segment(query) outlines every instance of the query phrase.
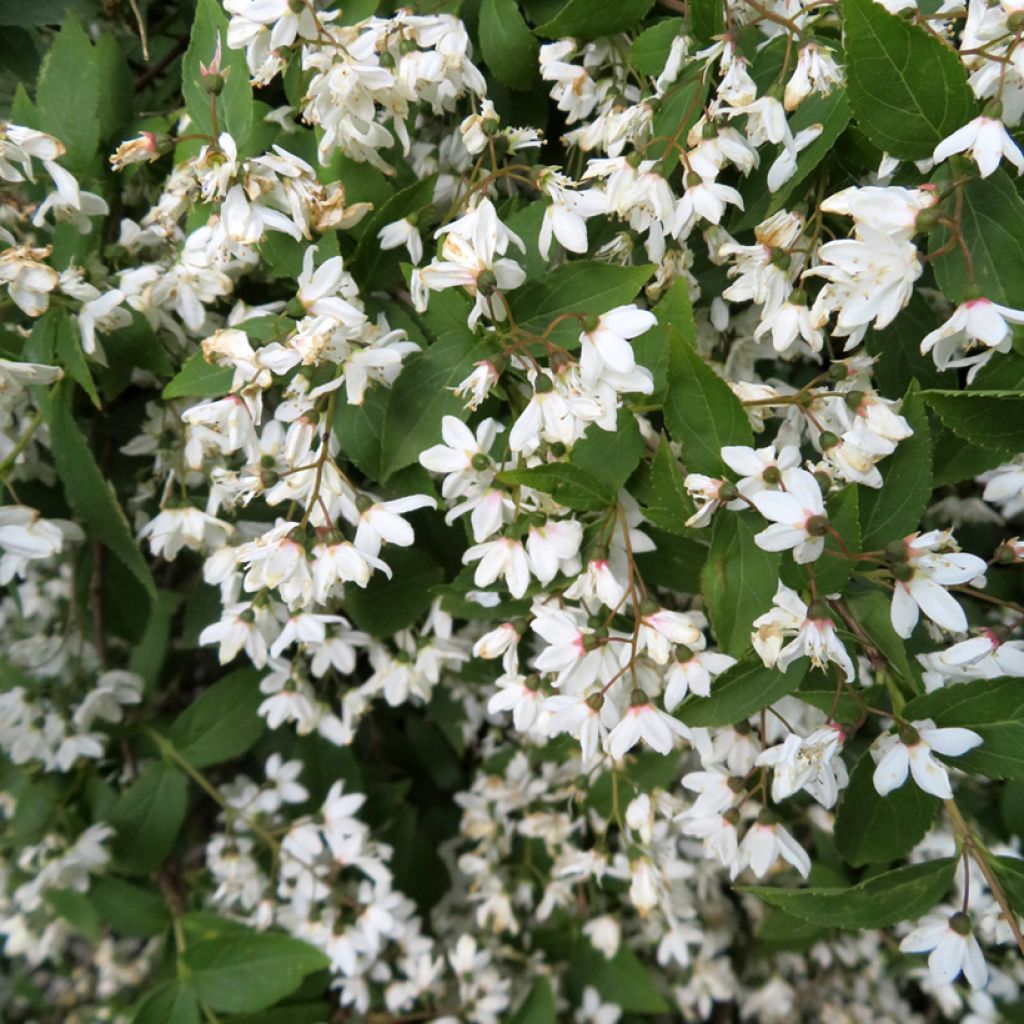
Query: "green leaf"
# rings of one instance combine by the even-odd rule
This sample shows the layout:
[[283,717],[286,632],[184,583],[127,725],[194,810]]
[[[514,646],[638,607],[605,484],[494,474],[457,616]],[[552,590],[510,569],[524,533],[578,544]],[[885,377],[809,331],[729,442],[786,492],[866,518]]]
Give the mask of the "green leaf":
[[727,384],[703,359],[677,328],[669,330],[670,350],[669,388],[664,411],[666,423],[672,436],[682,447],[682,455],[687,471],[715,476],[723,474],[726,468],[721,458],[721,448],[730,445],[753,445],[753,435],[746,412]]
[[40,127],[63,142],[67,150],[66,159],[72,169],[81,172],[90,164],[98,151],[100,132],[98,116],[99,80],[95,52],[77,16],[69,12],[43,61],[37,86],[36,103],[40,117]]
[[227,44],[227,19],[218,0],[198,0],[189,45],[182,62],[182,91],[188,112],[192,120],[191,132],[203,134],[215,134],[211,110],[211,97],[204,87],[200,64],[208,66],[213,59],[219,40],[221,44],[221,71],[226,77],[223,89],[216,99],[218,129],[229,133],[240,149],[245,145],[251,131],[253,114],[253,97],[244,49],[230,49]]
[[416,622],[428,608],[433,596],[429,590],[443,579],[443,571],[427,553],[415,548],[402,549],[391,547],[381,553],[393,570],[393,579],[388,579],[381,573],[376,573],[365,589],[350,587],[346,589],[344,609],[359,628],[377,637],[390,636]]
[[740,662],[728,669],[712,682],[710,696],[706,698],[694,696],[685,701],[676,714],[685,724],[693,726],[724,726],[741,722],[754,713],[795,691],[803,680],[809,665],[807,659],[801,659],[783,672],[775,668],[767,668],[760,662]]
[[870,878],[852,887],[811,887],[797,890],[760,886],[737,887],[739,891],[753,894],[765,902],[803,920],[844,929],[885,928],[900,921],[917,918],[932,908],[944,896],[951,886],[958,858],[946,858],[899,868]]
[[90,369],[81,348],[79,334],[69,315],[62,311],[52,311],[54,318],[55,354],[71,378],[81,386],[97,409],[101,407],[101,402],[94,383]]
[[577,511],[595,511],[605,509],[615,501],[615,492],[603,482],[586,471],[568,462],[558,462],[528,468],[504,471],[498,474],[497,481],[510,486],[526,486],[551,495],[560,504]]
[[698,535],[697,531],[689,531],[689,536],[680,536],[647,526],[644,531],[656,545],[656,550],[635,554],[635,561],[643,579],[648,585],[660,587],[684,594],[698,594],[701,589],[701,574],[708,556],[708,546],[700,540],[694,538]]
[[747,206],[730,230],[737,231],[752,228],[770,215],[783,208],[797,188],[833,151],[837,140],[848,126],[851,116],[845,90],[839,87],[826,96],[815,93],[808,97],[789,119],[790,130],[794,133],[819,124],[822,128],[821,134],[798,154],[796,173],[774,192],[768,190],[768,173],[776,157],[782,150],[781,145],[769,153],[762,153],[760,166],[752,173],[743,190]]
[[885,659],[890,667],[912,687],[916,680],[907,651],[906,642],[897,635],[891,625],[890,597],[878,590],[871,589],[850,595],[846,600],[851,614],[873,645]]
[[[950,159],[935,176],[936,180],[948,183],[955,176],[964,181],[958,191],[960,199],[960,229],[971,258],[977,293],[995,302],[1012,306],[1019,302],[1024,286],[1024,200],[1018,193],[1013,179],[1002,169],[985,178],[979,177],[973,164],[962,157]],[[961,246],[955,245],[933,263],[936,282],[951,302],[958,303],[966,300],[969,290],[969,275]],[[940,228],[929,237],[930,249],[933,254],[949,241],[946,229]]]
[[51,889],[44,892],[44,897],[59,917],[66,921],[74,931],[83,936],[94,946],[98,943],[101,935],[102,923],[96,908],[86,894],[70,889]]
[[642,504],[645,517],[656,526],[671,533],[687,536],[692,536],[697,532],[686,527],[685,523],[694,511],[694,505],[684,486],[684,477],[667,439],[663,436],[657,451],[646,472],[636,487],[631,486],[631,492]]
[[970,391],[931,390],[922,392],[921,396],[934,411],[944,425],[956,435],[972,443],[1005,451],[1020,451],[1024,446],[1024,395],[1005,391]]
[[557,1024],[557,1019],[554,995],[549,981],[544,977],[540,977],[534,984],[521,1006],[509,1019],[509,1024]]
[[612,35],[632,28],[646,15],[654,5],[655,0],[570,0],[559,13],[536,29],[537,34],[552,38],[571,36],[586,40]]
[[184,774],[176,768],[162,762],[156,762],[146,767],[137,780],[121,793],[111,813],[110,823],[118,833],[113,846],[115,855],[126,873],[145,874],[159,865],[172,848],[186,814],[188,781]]
[[170,919],[166,904],[160,893],[112,875],[107,874],[92,881],[88,895],[101,917],[114,931],[137,937],[148,938],[158,934],[170,925]]
[[200,768],[234,759],[245,753],[263,734],[264,722],[256,712],[264,697],[259,687],[259,672],[247,667],[231,673],[207,689],[174,721],[167,736],[180,754],[195,767]]
[[708,86],[703,75],[696,72],[687,72],[669,88],[652,120],[653,139],[645,149],[645,158],[659,160],[658,172],[667,176],[677,167],[680,156],[680,146],[673,144],[672,140],[685,142],[686,134],[702,113]]
[[271,1006],[297,989],[305,976],[328,966],[327,958],[314,947],[285,935],[248,932],[199,942],[188,947],[182,959],[190,972],[190,982],[200,1000],[218,1013],[252,1013]]
[[1019,915],[1024,915],[1024,861],[1018,857],[1004,856],[992,856],[989,860],[1005,892],[1011,908]]
[[904,537],[917,530],[922,515],[930,500],[932,492],[931,467],[931,440],[927,414],[919,391],[913,384],[905,396],[900,411],[914,432],[911,437],[899,442],[895,452],[880,463],[884,485],[879,489],[861,488],[861,518],[863,550],[881,549],[888,541]]
[[939,800],[915,786],[903,786],[884,797],[877,794],[872,780],[876,764],[869,753],[864,752],[852,773],[837,810],[834,835],[837,850],[844,859],[855,866],[893,861],[905,857],[930,829],[939,805]]
[[[386,225],[412,215],[422,215],[425,209],[430,207],[436,179],[435,175],[428,175],[410,186],[397,192],[377,208],[360,226],[363,232],[351,261],[346,260],[346,267],[358,281],[370,289],[379,290],[390,283],[392,277],[397,278],[398,255],[394,252],[381,249],[377,236],[380,230]],[[389,266],[395,272],[389,275],[385,274]]]
[[537,81],[539,45],[520,12],[517,0],[483,0],[480,10],[479,31],[480,46],[487,66],[497,79],[514,90],[527,90],[532,88]]
[[889,326],[882,330],[869,330],[865,339],[865,347],[868,353],[877,358],[873,371],[877,390],[887,396],[903,395],[915,380],[923,387],[941,388],[954,386],[956,382],[955,370],[939,371],[930,355],[921,355],[920,341],[941,322],[933,306],[919,291],[915,291],[909,303]]
[[894,156],[912,160],[929,159],[936,144],[970,120],[975,115],[975,101],[967,83],[967,73],[954,50],[921,27],[889,13],[873,0],[843,0],[847,87],[851,109],[861,129],[875,145]]
[[917,697],[905,706],[903,716],[909,720],[933,719],[938,727],[964,727],[977,733],[983,738],[983,744],[959,756],[949,758],[949,763],[966,772],[979,774],[998,779],[1024,779],[1024,685],[1016,677],[978,680],[959,684]]
[[132,1024],[200,1024],[201,1020],[199,1002],[193,990],[186,985],[176,982],[170,982],[158,987],[141,1001],[132,1020]]
[[633,41],[630,52],[631,62],[636,69],[648,75],[657,76],[663,71],[673,42],[677,36],[685,34],[686,24],[682,18],[667,18],[640,33]]
[[356,406],[342,401],[336,405],[334,419],[334,431],[341,446],[341,453],[371,480],[379,480],[383,474],[381,469],[382,439],[386,411],[391,390],[381,387],[367,389],[362,403]]
[[596,425],[590,427],[585,436],[574,444],[570,457],[571,464],[583,470],[603,483],[613,495],[623,486],[639,464],[644,448],[644,443],[635,416],[627,409],[623,408],[618,412],[615,432],[600,430]]
[[764,551],[753,541],[759,525],[753,514],[721,512],[715,519],[712,526],[710,551],[702,576],[702,588],[707,604],[707,609],[719,648],[738,658],[751,649],[750,636],[754,619],[770,609],[777,589],[781,556],[777,553]]
[[112,33],[104,32],[96,42],[95,57],[97,69],[98,91],[97,109],[101,139],[113,144],[118,143],[127,136],[133,116],[134,83],[128,64],[121,46]]
[[581,940],[571,956],[569,983],[578,998],[587,986],[595,987],[603,999],[614,1003],[626,1013],[645,1014],[670,1013],[670,1008],[656,985],[652,972],[638,958],[630,948],[622,943],[614,957],[608,959],[587,942]]
[[70,505],[98,539],[104,543],[142,585],[149,596],[155,598],[156,588],[148,566],[133,536],[127,520],[117,500],[114,490],[102,475],[64,397],[67,393],[66,387],[59,387],[42,402],[49,431],[54,463]]
[[[509,295],[513,315],[523,332],[540,336],[557,317],[572,313],[598,315],[633,300],[654,271],[651,265],[629,267],[586,261],[572,261],[558,267],[541,279],[529,282]],[[576,346],[581,329],[579,322],[574,318],[568,318],[556,326],[549,335],[552,341],[567,347]]]
[[933,483],[936,487],[949,485],[973,479],[980,474],[1012,460],[1014,453],[1001,449],[972,444],[961,438],[935,421],[933,432]]
[[221,397],[229,393],[233,377],[233,370],[229,367],[223,367],[207,362],[201,351],[197,351],[187,359],[182,368],[164,388],[161,395],[165,399],[189,397]]
[[414,354],[405,363],[391,390],[382,425],[382,468],[385,477],[417,461],[420,452],[441,440],[441,421],[445,415],[452,415],[464,420],[469,416],[462,400],[451,391],[470,374],[475,363],[488,357],[490,346],[471,335],[463,321],[460,332],[440,339],[421,353]]
[[137,646],[130,652],[129,669],[141,676],[150,690],[155,687],[160,675],[167,653],[170,640],[171,621],[183,597],[175,591],[157,590],[157,599],[151,606],[143,635]]

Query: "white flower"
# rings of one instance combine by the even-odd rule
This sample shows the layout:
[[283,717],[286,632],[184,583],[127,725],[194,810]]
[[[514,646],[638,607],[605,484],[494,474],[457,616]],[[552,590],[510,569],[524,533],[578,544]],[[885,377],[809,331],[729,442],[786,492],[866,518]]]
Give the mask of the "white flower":
[[526,551],[521,541],[503,537],[493,540],[471,546],[463,553],[463,564],[468,564],[479,559],[474,575],[474,584],[478,587],[486,587],[495,582],[499,576],[503,576],[513,597],[520,598],[524,595],[529,584],[529,566]]
[[580,364],[583,380],[589,383],[598,382],[606,368],[620,374],[630,374],[636,366],[633,349],[629,341],[651,329],[658,322],[654,314],[631,304],[613,309],[601,315],[593,325],[580,334],[581,350]]
[[988,980],[988,970],[980,947],[972,932],[970,920],[966,914],[960,912],[950,915],[930,914],[923,918],[913,930],[902,939],[899,949],[904,953],[930,953],[928,961],[929,972],[935,985],[949,985],[962,973],[973,988],[984,988]]
[[423,257],[423,242],[417,225],[410,218],[403,218],[397,221],[385,225],[378,233],[378,238],[381,249],[386,250],[394,249],[404,245],[407,249],[412,263],[417,265]]
[[665,676],[666,684],[664,695],[664,703],[666,710],[673,711],[690,692],[703,697],[710,696],[711,683],[714,678],[736,664],[736,658],[718,652],[702,650],[694,651],[689,644],[675,647],[675,658],[670,664]]
[[852,682],[855,676],[854,668],[848,653],[835,630],[835,625],[826,602],[818,600],[806,606],[798,595],[780,582],[773,602],[800,621],[795,638],[778,652],[774,663],[784,672],[792,662],[802,657],[809,657],[814,667],[824,670],[829,662],[837,664],[842,670],[848,683]]
[[984,560],[974,555],[953,551],[943,551],[953,543],[948,531],[932,531],[904,540],[906,560],[893,563],[894,589],[891,610],[892,626],[900,637],[909,638],[917,622],[921,611],[938,625],[952,632],[964,632],[967,628],[967,619],[960,604],[943,588],[963,584],[983,575],[987,567]]
[[538,678],[515,675],[498,678],[499,688],[488,701],[487,709],[490,714],[496,714],[503,711],[512,711],[514,727],[521,732],[528,731],[535,723],[544,702],[544,696],[538,688]]
[[767,551],[793,550],[794,560],[798,563],[812,562],[820,556],[824,548],[824,538],[830,528],[820,487],[813,474],[801,469],[791,469],[786,478],[786,491],[761,491],[750,498],[754,508],[773,524],[754,536],[757,545]]
[[1019,175],[1024,169],[1024,155],[999,119],[981,115],[955,131],[936,146],[933,153],[933,160],[938,164],[956,153],[967,152],[976,163],[983,178],[992,174],[997,168],[1001,159],[1005,158],[1016,167]]
[[848,781],[846,769],[839,754],[845,737],[841,728],[835,725],[829,725],[815,731],[805,738],[791,733],[782,744],[767,749],[758,755],[755,762],[759,766],[773,766],[772,800],[778,802],[805,788],[822,806],[829,808],[835,805],[840,790]]
[[601,703],[599,699],[570,696],[560,694],[547,698],[544,704],[544,712],[549,716],[548,723],[552,735],[567,733],[579,740],[581,747],[581,758],[584,763],[588,762],[596,755],[599,745],[606,733],[601,721]]
[[749,865],[757,878],[763,878],[780,857],[795,867],[805,879],[808,875],[811,867],[809,858],[806,852],[780,824],[755,822],[749,828],[741,841],[734,861],[730,870],[730,877],[735,878]]
[[148,538],[150,549],[154,555],[173,560],[184,546],[197,552],[208,544],[215,547],[222,545],[233,527],[193,507],[165,508],[145,525],[139,533],[140,538]]
[[436,501],[427,495],[411,495],[406,497],[371,504],[358,514],[354,544],[359,551],[369,557],[377,557],[384,542],[407,548],[414,543],[415,537],[412,527],[403,519],[401,514],[424,508],[437,508]]
[[[936,364],[940,369],[963,366],[973,366],[967,382],[993,352],[1009,352],[1012,341],[1012,330],[1009,324],[1024,324],[1024,311],[995,303],[985,298],[973,298],[961,303],[946,321],[926,335],[921,341],[920,350],[922,354],[932,353]],[[954,356],[967,352],[978,344],[984,349],[980,355],[956,360]]]
[[443,442],[420,452],[419,463],[432,472],[448,474],[442,485],[442,494],[446,499],[461,494],[486,471],[492,467],[492,461],[487,455],[498,433],[504,429],[502,425],[493,419],[485,419],[478,426],[475,433],[459,419],[453,416],[443,416],[441,425]]
[[957,727],[937,728],[932,720],[913,721],[896,732],[882,735],[872,748],[872,754],[877,760],[873,780],[876,791],[883,796],[902,786],[906,781],[909,772],[918,786],[924,791],[942,799],[951,799],[953,794],[946,769],[932,757],[932,751],[947,756],[958,756],[980,745],[983,741],[981,736],[971,730]]
[[676,719],[655,707],[643,691],[634,690],[630,705],[620,721],[607,737],[606,748],[613,759],[620,759],[639,742],[643,741],[658,753],[667,754],[672,749],[676,737],[689,739],[691,735],[689,729]]

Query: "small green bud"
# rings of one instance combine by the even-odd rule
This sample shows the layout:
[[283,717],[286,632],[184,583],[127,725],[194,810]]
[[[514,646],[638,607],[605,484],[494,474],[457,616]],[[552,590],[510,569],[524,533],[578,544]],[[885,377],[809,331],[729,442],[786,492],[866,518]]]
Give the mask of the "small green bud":
[[827,451],[840,443],[840,438],[834,432],[825,430],[819,437],[819,444],[822,451]]

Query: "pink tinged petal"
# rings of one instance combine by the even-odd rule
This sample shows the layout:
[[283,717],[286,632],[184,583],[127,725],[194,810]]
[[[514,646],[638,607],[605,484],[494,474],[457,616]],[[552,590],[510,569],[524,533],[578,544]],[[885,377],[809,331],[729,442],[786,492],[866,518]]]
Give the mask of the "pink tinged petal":
[[964,611],[954,598],[937,583],[927,577],[915,576],[906,586],[921,611],[942,628],[955,632],[961,632],[967,629],[967,621]]
[[952,792],[947,772],[942,766],[931,757],[931,753],[927,745],[920,742],[909,749],[909,758],[910,770],[914,780],[920,789],[941,799],[952,799]]
[[901,743],[897,743],[881,758],[876,767],[873,776],[873,781],[876,792],[883,796],[902,786],[906,781],[910,762],[909,753],[906,747]]
[[977,338],[989,347],[996,347],[1004,340],[1009,333],[1009,328],[995,306],[989,300],[981,299],[968,302],[968,318],[967,327],[968,333]]
[[897,635],[904,639],[909,638],[919,618],[919,608],[904,584],[897,583],[894,590],[890,616],[892,625]]

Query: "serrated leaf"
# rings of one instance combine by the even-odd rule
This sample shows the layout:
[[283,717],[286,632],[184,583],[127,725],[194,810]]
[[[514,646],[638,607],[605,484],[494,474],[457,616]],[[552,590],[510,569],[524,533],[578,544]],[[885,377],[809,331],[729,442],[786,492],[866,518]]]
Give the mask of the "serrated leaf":
[[529,90],[535,85],[537,78],[539,45],[522,16],[517,0],[483,0],[480,9],[479,31],[480,45],[487,66],[497,79],[514,90]]
[[1018,857],[1006,856],[993,856],[988,859],[1003,888],[1011,907],[1017,915],[1024,915],[1024,860]]
[[54,464],[70,505],[98,539],[115,555],[139,582],[151,598],[156,597],[156,588],[148,566],[136,542],[113,489],[103,477],[65,399],[67,387],[59,386],[55,392],[46,397],[43,407],[50,434]]
[[908,655],[905,641],[896,634],[891,624],[890,597],[877,590],[866,590],[850,595],[846,600],[851,614],[876,649],[884,656],[890,667],[910,685],[914,685],[915,678]]
[[983,744],[959,756],[949,758],[949,763],[964,771],[999,779],[1024,779],[1024,685],[1016,677],[978,680],[959,684],[917,697],[904,707],[903,716],[908,720],[933,719],[938,727],[960,727],[972,730],[982,736]]
[[861,129],[875,145],[894,156],[914,160],[930,158],[935,145],[971,119],[975,113],[975,102],[967,82],[967,73],[955,51],[926,30],[892,14],[874,0],[843,0],[844,37],[849,104]]
[[641,32],[633,41],[630,51],[631,62],[636,69],[650,76],[658,76],[663,71],[675,37],[685,34],[686,24],[682,18],[667,18]]
[[646,518],[661,529],[684,536],[691,536],[695,532],[684,525],[694,511],[694,505],[684,486],[684,477],[666,438],[662,437],[658,449],[638,487],[631,486],[631,493],[641,501]]
[[36,99],[41,128],[59,139],[67,147],[66,162],[76,171],[82,172],[95,157],[99,143],[100,131],[98,115],[99,78],[94,50],[77,16],[70,11],[62,22],[61,29],[43,61],[37,86]]
[[895,452],[880,463],[883,485],[881,489],[861,488],[861,521],[863,550],[880,550],[888,541],[904,537],[916,530],[932,493],[931,466],[931,441],[928,420],[920,392],[913,384],[904,399],[900,410],[914,431],[911,437],[899,442]]
[[125,873],[145,874],[160,864],[172,848],[186,813],[188,780],[179,769],[161,762],[156,762],[146,767],[137,780],[121,793],[111,813],[110,822],[118,833],[112,848]]
[[[955,176],[961,183],[958,191],[960,232],[971,257],[971,268],[977,292],[991,301],[1016,307],[1024,290],[1024,202],[1010,176],[1002,168],[985,178],[979,177],[974,164],[961,157],[955,157],[940,169],[934,179],[947,183]],[[961,248],[956,244],[933,262],[935,279],[947,299],[955,303],[963,302],[969,295],[971,278]],[[950,241],[946,229],[940,228],[929,237],[929,247],[933,255]]]
[[181,756],[195,767],[200,768],[234,759],[245,753],[262,735],[265,723],[256,712],[264,697],[259,687],[259,674],[255,669],[247,668],[231,673],[204,691],[172,724],[167,735]]
[[947,858],[899,868],[873,877],[854,886],[787,889],[764,886],[746,886],[737,888],[806,921],[844,929],[881,928],[923,915],[942,899],[951,886],[958,858]]
[[570,456],[570,464],[584,471],[601,482],[613,496],[623,486],[639,464],[644,448],[644,442],[635,417],[628,409],[619,409],[615,431],[605,431],[594,425],[589,428],[586,435],[574,444]]
[[328,966],[327,958],[320,951],[305,943],[284,935],[248,932],[199,942],[186,948],[183,959],[189,970],[190,983],[201,1001],[218,1013],[252,1013],[271,1006],[298,988],[305,976]]
[[611,35],[628,30],[638,23],[654,5],[655,0],[569,0],[559,13],[536,29],[537,34],[550,38],[576,37],[583,40],[588,40]]
[[727,384],[703,359],[677,328],[669,328],[670,356],[669,387],[664,410],[665,418],[670,434],[682,447],[682,457],[688,472],[719,476],[726,470],[720,454],[722,447],[732,445],[753,445],[753,435],[746,412]]
[[1020,451],[1024,446],[1024,395],[1005,391],[972,391],[931,390],[922,392],[921,396],[933,410],[945,426],[959,437],[976,444],[1004,451]]
[[840,800],[836,815],[834,837],[837,850],[844,859],[855,866],[893,861],[905,857],[930,829],[939,805],[938,798],[923,792],[917,785],[903,786],[884,797],[876,792],[873,781],[875,761],[866,751],[861,757]]
[[690,726],[725,726],[743,721],[751,715],[796,690],[806,674],[810,663],[802,658],[783,672],[776,668],[768,668],[759,662],[739,662],[712,681],[710,697],[692,696],[677,710],[677,717]]
[[738,658],[751,649],[750,636],[754,619],[770,609],[778,585],[780,554],[762,550],[753,540],[760,524],[751,513],[734,513],[722,512],[714,519],[707,562],[702,573],[702,588],[712,626],[720,649]]
[[201,351],[197,351],[188,358],[181,369],[163,389],[162,398],[167,399],[190,397],[221,397],[229,393],[233,377],[233,370],[229,367],[223,367],[207,362]]

